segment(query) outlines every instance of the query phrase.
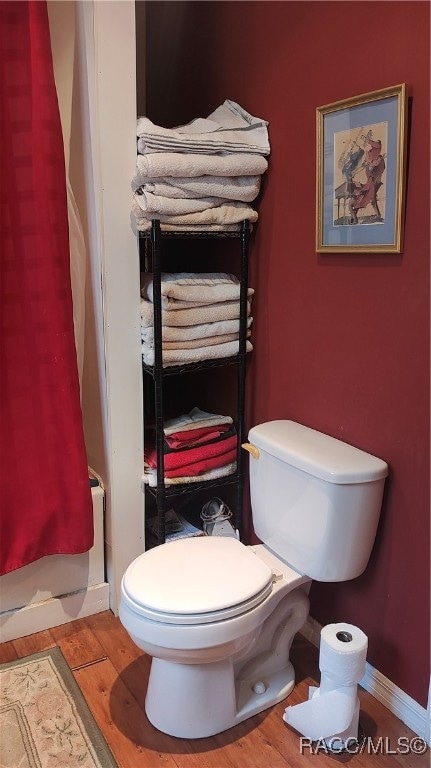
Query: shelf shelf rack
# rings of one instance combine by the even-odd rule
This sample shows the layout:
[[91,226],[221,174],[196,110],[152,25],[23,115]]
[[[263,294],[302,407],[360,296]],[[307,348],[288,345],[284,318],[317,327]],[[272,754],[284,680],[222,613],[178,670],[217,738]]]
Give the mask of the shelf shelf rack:
[[[243,531],[242,511],[244,478],[243,473],[243,452],[241,446],[244,441],[245,423],[245,388],[246,366],[248,264],[250,230],[249,221],[243,221],[238,230],[220,231],[166,231],[161,228],[159,220],[154,219],[150,230],[139,233],[139,240],[141,264],[145,262],[145,248],[150,243],[152,260],[154,344],[154,366],[142,364],[144,374],[151,377],[154,382],[154,402],[157,468],[155,488],[146,487],[155,499],[157,514],[157,545],[165,542],[165,515],[167,498],[223,485],[236,484],[236,507],[233,521],[241,539]],[[239,350],[237,355],[227,358],[199,362],[186,365],[163,367],[162,342],[161,265],[161,249],[163,239],[188,239],[239,239],[241,251],[240,256],[240,306],[239,329]],[[192,371],[209,369],[233,364],[238,366],[237,387],[237,468],[234,474],[213,481],[190,483],[179,485],[166,486],[164,480],[164,425],[163,382],[165,377],[185,374]]]

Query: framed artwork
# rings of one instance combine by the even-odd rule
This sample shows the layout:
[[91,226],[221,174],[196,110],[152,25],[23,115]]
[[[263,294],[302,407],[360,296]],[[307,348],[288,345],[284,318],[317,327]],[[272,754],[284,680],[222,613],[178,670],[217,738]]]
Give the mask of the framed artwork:
[[401,253],[403,244],[406,149],[406,84],[401,84],[317,108],[316,251],[322,253],[375,253]]

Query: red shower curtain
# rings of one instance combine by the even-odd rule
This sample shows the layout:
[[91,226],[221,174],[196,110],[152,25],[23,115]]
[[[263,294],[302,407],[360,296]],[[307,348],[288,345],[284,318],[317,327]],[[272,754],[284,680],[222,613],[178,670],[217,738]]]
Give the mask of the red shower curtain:
[[93,542],[92,506],[83,433],[74,337],[70,275],[67,206],[63,144],[54,79],[46,2],[30,0],[18,2],[0,2],[0,265],[0,411],[1,415],[0,492],[0,574],[11,571],[49,554],[85,552]]

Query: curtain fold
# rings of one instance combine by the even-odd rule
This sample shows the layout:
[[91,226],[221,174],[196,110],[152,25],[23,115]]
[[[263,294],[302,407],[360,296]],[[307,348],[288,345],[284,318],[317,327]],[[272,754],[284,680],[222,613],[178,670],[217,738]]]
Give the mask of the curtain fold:
[[1,162],[0,201],[0,300],[1,310],[0,355],[0,451],[1,494],[0,501],[0,573],[6,573],[49,554],[73,554],[87,551],[93,544],[92,504],[83,432],[73,322],[64,149],[54,80],[46,1],[0,2]]

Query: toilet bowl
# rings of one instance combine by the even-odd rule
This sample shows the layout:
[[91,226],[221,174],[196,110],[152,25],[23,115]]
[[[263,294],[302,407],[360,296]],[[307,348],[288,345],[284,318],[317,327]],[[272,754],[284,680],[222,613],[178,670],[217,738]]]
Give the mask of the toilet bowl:
[[250,492],[254,530],[261,543],[250,548],[233,537],[206,536],[167,542],[139,556],[127,569],[122,579],[119,618],[137,646],[153,657],[144,709],[151,723],[166,734],[186,738],[201,738],[219,733],[286,698],[294,687],[294,673],[289,657],[292,640],[307,619],[309,607],[307,595],[312,579],[336,582],[354,578],[364,571],[374,542],[388,468],[386,462],[338,440],[291,421],[281,420],[262,424],[250,430]]
[[233,537],[204,537],[178,540],[154,549],[137,558],[123,577],[121,589],[120,620],[137,646],[153,657],[145,707],[150,722],[161,731],[179,737],[196,738],[210,736],[225,730],[285,698],[294,686],[294,672],[288,656],[294,634],[304,625],[308,615],[307,578],[285,565],[261,545],[247,547]]

